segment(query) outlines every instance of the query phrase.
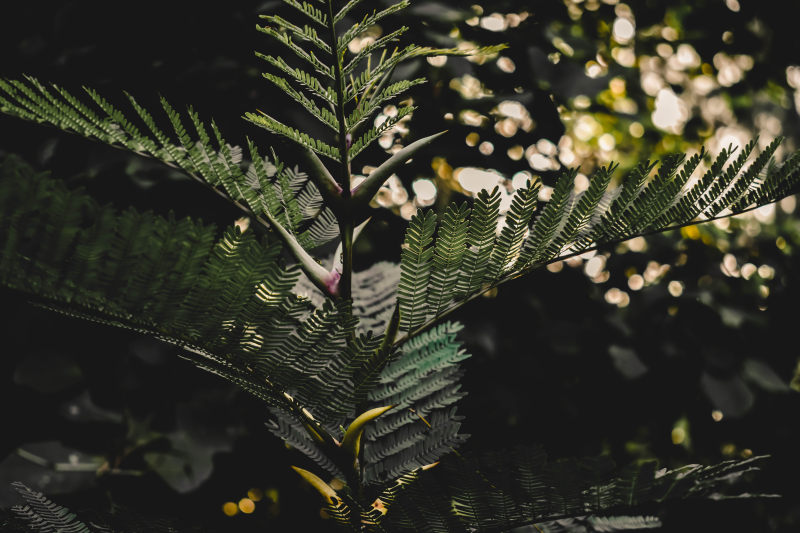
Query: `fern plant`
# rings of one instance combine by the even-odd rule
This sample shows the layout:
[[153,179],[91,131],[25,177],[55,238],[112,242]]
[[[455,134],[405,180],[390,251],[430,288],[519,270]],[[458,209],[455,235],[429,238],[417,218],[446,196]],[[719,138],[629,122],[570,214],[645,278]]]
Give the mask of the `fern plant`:
[[[379,10],[360,0],[284,0],[293,16],[264,15],[257,29],[284,46],[285,56],[256,53],[269,67],[264,76],[324,127],[322,137],[281,121],[271,109],[246,112],[246,121],[297,146],[300,167],[292,167],[248,138],[245,150],[228,142],[216,124],[189,108],[183,114],[162,98],[163,118],[158,119],[129,95],[130,111],[122,110],[88,87],[83,97],[31,77],[0,80],[0,112],[48,125],[153,159],[180,170],[234,204],[244,217],[223,229],[198,221],[100,205],[85,193],[31,169],[17,158],[7,157],[0,168],[0,283],[42,306],[64,314],[146,334],[181,348],[182,357],[232,382],[265,402],[273,416],[268,428],[315,464],[315,469],[293,468],[321,494],[328,513],[345,529],[357,531],[498,531],[532,523],[545,531],[594,524],[604,530],[652,527],[656,519],[603,516],[650,501],[706,495],[754,468],[760,459],[667,471],[647,463],[616,471],[606,459],[549,463],[538,447],[473,456],[456,451],[467,437],[460,433],[461,363],[470,356],[456,337],[461,326],[445,319],[463,305],[495,287],[548,264],[629,239],[745,212],[793,193],[800,178],[800,151],[781,162],[773,160],[780,138],[754,156],[755,140],[738,151],[728,146],[699,172],[707,154],[669,156],[659,163],[641,162],[612,189],[617,166],[598,168],[585,192],[575,193],[576,169],[561,174],[547,203],[539,204],[539,179],[516,190],[508,212],[501,218],[499,189],[481,191],[472,203],[449,204],[439,216],[431,210],[417,212],[406,229],[400,264],[379,263],[360,273],[353,270],[353,242],[370,219],[370,202],[389,177],[444,132],[421,138],[391,155],[359,183],[351,173],[352,162],[384,132],[415,110],[409,103],[377,126],[373,119],[381,108],[424,80],[398,80],[392,75],[402,61],[421,56],[495,54],[501,46],[467,50],[395,44],[407,30],[402,26],[353,53],[347,47],[358,36],[409,5],[403,0]],[[38,495],[19,489],[33,509],[20,515],[43,531],[61,521],[80,532],[86,528]],[[323,246],[338,240],[333,258],[321,257]]]

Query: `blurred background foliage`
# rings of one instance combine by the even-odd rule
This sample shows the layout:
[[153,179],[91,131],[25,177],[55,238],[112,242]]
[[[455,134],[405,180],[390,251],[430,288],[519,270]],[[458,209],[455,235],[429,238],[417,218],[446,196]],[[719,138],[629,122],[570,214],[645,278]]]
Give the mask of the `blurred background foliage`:
[[[720,531],[796,531],[800,524],[798,399],[800,363],[796,333],[800,243],[795,197],[741,217],[632,241],[568,260],[511,283],[457,313],[473,358],[466,363],[464,414],[469,448],[486,449],[538,441],[554,457],[608,453],[621,464],[655,456],[668,466],[769,453],[774,457],[756,489],[784,494],[782,499],[716,502],[647,510],[665,515],[667,529],[681,530],[682,519]],[[448,128],[448,137],[414,159],[377,195],[375,219],[357,245],[357,269],[382,259],[398,259],[405,221],[420,207],[444,205],[498,184],[507,194],[536,175],[549,185],[561,169],[579,166],[585,187],[594,169],[615,160],[624,170],[644,160],[706,147],[711,153],[758,136],[761,147],[783,134],[783,153],[800,147],[800,39],[792,26],[800,17],[800,3],[744,0],[572,0],[467,2],[418,0],[391,24],[409,25],[408,41],[449,46],[508,43],[510,47],[494,57],[418,59],[397,70],[396,77],[429,77],[410,94],[421,108],[362,155],[353,171],[363,173],[411,140]],[[6,429],[0,442],[0,481],[22,481],[75,511],[120,506],[227,531],[326,529],[316,498],[286,466],[300,459],[264,430],[265,410],[254,400],[177,359],[173,349],[135,335],[76,322],[32,307],[14,295],[3,293],[2,414]],[[213,117],[232,141],[243,143],[247,134],[262,145],[275,143],[239,119],[245,111],[279,105],[288,121],[307,123],[260,75],[262,66],[250,51],[270,52],[271,42],[252,31],[258,13],[286,10],[281,1],[238,1],[235,6],[145,0],[123,5],[92,0],[8,3],[0,21],[0,76],[27,74],[75,88],[85,83],[118,102],[124,89],[152,106],[161,93],[177,106],[193,105],[205,117]],[[230,206],[155,163],[12,119],[0,118],[0,152],[16,153],[108,202],[191,215],[228,225],[237,215]],[[356,51],[391,28],[376,27],[350,47]],[[13,493],[0,486],[0,508],[13,503]],[[397,111],[387,105],[383,118]]]

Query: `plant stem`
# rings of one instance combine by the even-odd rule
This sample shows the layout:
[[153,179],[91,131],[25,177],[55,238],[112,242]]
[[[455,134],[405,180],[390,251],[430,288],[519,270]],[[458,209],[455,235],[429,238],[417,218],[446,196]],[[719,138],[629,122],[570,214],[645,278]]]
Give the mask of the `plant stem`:
[[328,10],[329,32],[329,46],[330,44],[334,68],[335,88],[337,99],[335,110],[339,128],[338,143],[342,167],[342,175],[339,184],[342,189],[342,197],[347,200],[350,196],[350,187],[351,177],[350,172],[349,149],[347,137],[347,130],[345,116],[345,103],[344,78],[342,72],[341,56],[339,55],[338,38],[334,21],[335,12],[334,14],[333,0],[327,0]]
[[340,298],[347,300],[352,298],[353,248],[353,240],[354,224],[353,219],[348,215],[338,218],[342,247],[342,270],[341,277],[339,281],[339,289],[338,293]]

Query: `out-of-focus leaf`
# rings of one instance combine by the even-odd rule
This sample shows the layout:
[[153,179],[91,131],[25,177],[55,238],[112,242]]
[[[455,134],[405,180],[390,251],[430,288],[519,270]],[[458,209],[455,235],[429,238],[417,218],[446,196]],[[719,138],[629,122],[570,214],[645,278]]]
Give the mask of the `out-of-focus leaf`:
[[191,436],[184,432],[180,431],[168,435],[173,449],[166,451],[150,452],[144,453],[144,459],[153,470],[171,487],[178,492],[183,493],[193,490],[210,477],[213,469],[212,455],[217,451],[227,450],[231,447],[223,447],[219,448],[195,441]]
[[791,388],[800,393],[800,362],[799,360],[796,368],[794,376],[792,379],[790,384]]
[[81,382],[83,377],[80,367],[67,355],[56,353],[33,353],[28,355],[18,363],[14,373],[14,382],[20,385],[27,386],[43,394],[53,394],[70,388]]
[[175,490],[182,493],[191,491],[199,486],[210,477],[213,469],[213,455],[218,452],[231,451],[236,433],[236,417],[231,417],[227,409],[230,402],[219,393],[211,393],[195,398],[190,402],[182,403],[176,408],[177,426],[175,430],[164,435],[170,442],[170,449],[163,451],[156,450],[145,452],[144,460]]
[[[96,471],[103,462],[102,458],[86,454],[75,449],[67,447],[55,440],[24,444],[0,462],[0,480],[17,480],[34,489],[54,494],[73,492],[86,489],[94,485],[96,478]],[[0,508],[6,508],[17,502],[11,491],[0,489]]]
[[743,376],[763,389],[770,392],[787,392],[790,390],[788,386],[773,369],[763,362],[755,359],[750,358],[745,361],[743,367]]
[[61,405],[59,410],[61,415],[70,421],[79,422],[109,422],[117,424],[122,423],[123,417],[121,413],[100,407],[93,402],[88,390],[84,390],[83,392],[71,400]]
[[473,14],[468,10],[463,10],[448,6],[438,2],[424,2],[426,3],[415,4],[410,8],[410,13],[423,19],[432,19],[441,22],[454,23],[463,21],[469,18]]
[[726,379],[715,377],[708,373],[703,373],[701,380],[701,384],[704,391],[708,396],[715,407],[723,412],[725,416],[736,417],[740,417],[749,411],[754,402],[754,395],[747,385],[740,377],[736,376]]
[[636,379],[642,376],[648,371],[648,367],[643,363],[634,350],[614,344],[609,347],[609,354],[615,367],[622,375],[628,379]]

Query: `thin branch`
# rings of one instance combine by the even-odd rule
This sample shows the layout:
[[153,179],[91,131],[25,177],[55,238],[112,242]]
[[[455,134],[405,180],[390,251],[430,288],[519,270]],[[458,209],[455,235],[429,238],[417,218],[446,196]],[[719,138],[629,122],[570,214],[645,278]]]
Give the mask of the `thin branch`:
[[336,212],[340,208],[341,200],[342,188],[333,177],[327,168],[314,151],[307,147],[303,147],[301,153],[302,158],[311,180],[317,187],[326,204]]
[[265,210],[264,215],[269,223],[277,232],[283,242],[294,256],[302,270],[313,284],[325,295],[334,299],[338,296],[327,285],[328,278],[330,274],[323,266],[316,262],[312,256],[302,247],[292,234],[287,231],[269,212]]

